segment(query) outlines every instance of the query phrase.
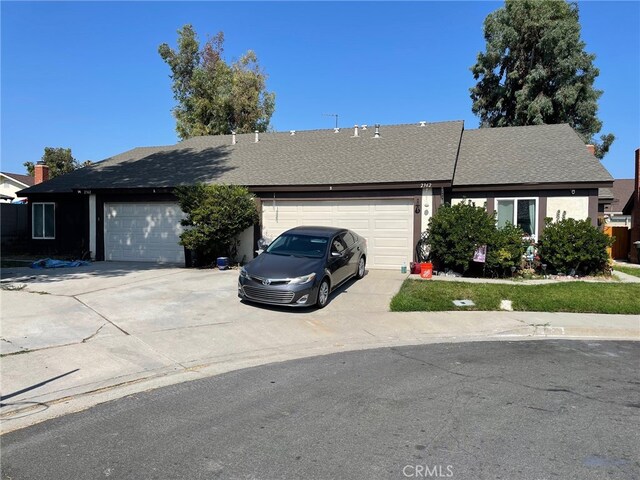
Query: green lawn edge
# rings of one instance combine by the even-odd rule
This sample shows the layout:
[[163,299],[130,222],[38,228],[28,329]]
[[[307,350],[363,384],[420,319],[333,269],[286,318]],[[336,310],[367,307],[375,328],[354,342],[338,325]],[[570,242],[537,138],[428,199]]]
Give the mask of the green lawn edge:
[[[603,283],[576,281],[543,285],[503,284],[411,280],[406,279],[400,290],[391,300],[390,308],[392,312],[437,311],[499,311],[501,300],[511,300],[513,311],[588,313],[617,314],[640,314],[640,284],[624,283]],[[471,300],[476,304],[472,307],[457,307],[451,302],[463,299]]]

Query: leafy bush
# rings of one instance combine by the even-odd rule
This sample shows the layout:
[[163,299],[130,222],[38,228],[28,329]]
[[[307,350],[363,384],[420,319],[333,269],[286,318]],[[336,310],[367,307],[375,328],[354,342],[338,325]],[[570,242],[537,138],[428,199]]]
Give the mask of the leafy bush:
[[491,237],[487,250],[486,267],[488,271],[498,276],[502,276],[509,275],[511,267],[519,268],[521,266],[522,258],[527,246],[523,240],[524,234],[523,230],[518,226],[507,223],[503,228],[496,228]]
[[181,223],[188,228],[180,235],[180,244],[196,253],[199,265],[211,262],[218,256],[236,257],[238,244],[237,236],[243,231],[258,222],[258,214],[254,198],[245,187],[230,185],[211,185],[198,184],[191,186],[180,186],[175,189],[175,194],[186,217]]
[[568,274],[572,271],[588,274],[595,273],[602,273],[606,271],[608,263],[607,247],[612,245],[613,239],[609,237],[592,225],[590,220],[577,220],[570,218],[564,218],[554,222],[549,218],[545,218],[545,228],[539,239],[538,248],[542,263],[548,264],[550,270]]
[[429,226],[427,234],[427,241],[430,246],[432,256],[440,269],[447,267],[464,273],[469,269],[475,250],[481,245],[488,245],[496,230],[495,221],[495,216],[488,215],[482,207],[476,207],[470,203],[463,202],[453,206],[447,204],[443,205],[429,221]]

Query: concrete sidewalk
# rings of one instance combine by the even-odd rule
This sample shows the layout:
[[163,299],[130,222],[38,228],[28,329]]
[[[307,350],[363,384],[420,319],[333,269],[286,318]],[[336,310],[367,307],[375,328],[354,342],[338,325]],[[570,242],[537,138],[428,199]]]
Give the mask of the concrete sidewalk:
[[[6,283],[20,290],[2,290],[2,385],[1,431],[5,432],[141,391],[261,364],[349,350],[450,341],[549,338],[640,339],[640,317],[616,315],[524,313],[520,312],[484,312],[388,313],[388,303],[407,276],[394,272],[369,271],[364,280],[349,283],[332,296],[331,303],[323,310],[293,310],[255,306],[241,303],[236,296],[237,273],[140,265],[103,263],[66,271],[58,271]],[[34,271],[18,271],[14,278]]]

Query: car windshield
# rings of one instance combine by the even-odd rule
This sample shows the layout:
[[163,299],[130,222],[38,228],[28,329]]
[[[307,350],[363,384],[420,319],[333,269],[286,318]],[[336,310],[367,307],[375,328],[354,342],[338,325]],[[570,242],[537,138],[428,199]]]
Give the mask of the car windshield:
[[328,238],[307,235],[291,234],[283,234],[271,243],[266,250],[267,253],[282,255],[287,255],[314,258],[322,258],[326,252],[328,242]]

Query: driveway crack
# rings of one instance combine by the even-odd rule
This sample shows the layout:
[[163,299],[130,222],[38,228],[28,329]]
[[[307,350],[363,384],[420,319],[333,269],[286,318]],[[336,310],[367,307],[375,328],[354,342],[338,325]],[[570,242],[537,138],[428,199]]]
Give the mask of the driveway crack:
[[99,312],[75,296],[70,297],[74,299],[95,313],[106,321],[112,325],[124,334],[128,336],[130,334],[122,328]]
[[0,356],[14,355],[12,354],[20,353],[24,353],[30,351],[24,347],[15,344],[10,340],[7,339],[3,337],[0,337],[0,341],[5,342],[12,346],[20,349],[20,351],[7,354],[3,354]]
[[107,325],[107,323],[103,323],[94,333],[87,337],[82,340],[81,343],[85,343],[93,338],[101,331],[103,327]]

